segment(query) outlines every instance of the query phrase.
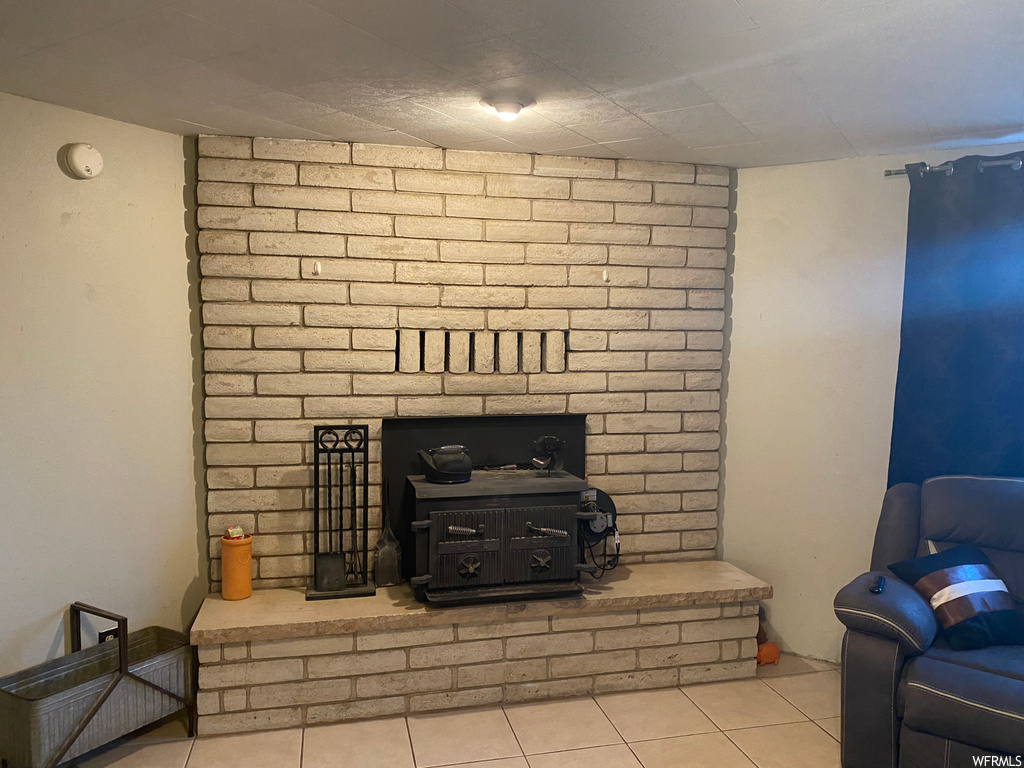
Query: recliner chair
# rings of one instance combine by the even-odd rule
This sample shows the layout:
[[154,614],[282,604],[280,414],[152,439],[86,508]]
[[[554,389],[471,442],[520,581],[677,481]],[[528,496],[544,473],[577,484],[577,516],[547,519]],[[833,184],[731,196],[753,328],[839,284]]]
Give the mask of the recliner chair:
[[[886,569],[888,565],[963,543],[977,545],[987,554],[1020,610],[1024,610],[1024,479],[947,476],[927,479],[921,486],[900,483],[887,491],[876,531],[870,571],[856,578],[835,596],[834,613],[847,628],[842,649],[842,766],[848,768],[937,768],[982,765],[1024,765],[1024,761],[974,762],[985,755],[1024,755],[1024,646],[1003,646],[956,652],[936,636],[940,630],[928,601]],[[882,592],[874,595],[868,588],[879,574],[887,578]]]

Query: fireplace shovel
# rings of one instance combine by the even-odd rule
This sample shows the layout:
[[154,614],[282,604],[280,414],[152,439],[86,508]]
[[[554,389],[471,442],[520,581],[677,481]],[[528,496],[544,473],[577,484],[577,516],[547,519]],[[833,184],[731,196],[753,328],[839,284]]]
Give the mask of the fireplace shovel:
[[400,545],[390,525],[390,508],[387,484],[384,485],[383,525],[382,534],[375,547],[375,560],[374,577],[376,585],[381,586],[397,585],[401,579],[400,556]]

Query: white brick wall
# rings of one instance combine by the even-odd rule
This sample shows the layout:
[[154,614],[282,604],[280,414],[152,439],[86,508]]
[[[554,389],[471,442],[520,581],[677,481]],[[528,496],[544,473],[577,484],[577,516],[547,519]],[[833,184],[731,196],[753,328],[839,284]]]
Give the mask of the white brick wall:
[[598,614],[562,615],[485,624],[447,624],[435,627],[361,632],[326,636],[199,646],[199,728],[202,735],[341,721],[378,716],[654,688],[749,677],[754,675],[758,604],[750,601],[663,609],[627,609]]
[[[719,428],[729,176],[726,169],[692,165],[305,141],[203,136],[199,143],[198,215],[206,398],[205,403],[212,579],[219,581],[218,537],[229,522],[238,522],[258,536],[252,570],[258,587],[302,585],[310,571],[308,446],[314,425],[328,420],[371,424],[371,460],[378,461],[380,420],[389,416],[548,413],[588,413],[590,482],[615,496],[621,512],[625,560],[710,557],[716,547]],[[379,490],[370,499],[379,520]]]

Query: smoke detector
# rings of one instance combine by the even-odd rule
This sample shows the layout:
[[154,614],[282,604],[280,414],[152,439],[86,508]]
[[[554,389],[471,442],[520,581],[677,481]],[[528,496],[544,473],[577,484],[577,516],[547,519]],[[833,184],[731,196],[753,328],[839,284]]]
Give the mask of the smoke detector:
[[79,179],[90,179],[99,175],[103,169],[103,158],[99,151],[91,145],[86,143],[75,143],[68,146],[65,156],[65,161],[69,170]]

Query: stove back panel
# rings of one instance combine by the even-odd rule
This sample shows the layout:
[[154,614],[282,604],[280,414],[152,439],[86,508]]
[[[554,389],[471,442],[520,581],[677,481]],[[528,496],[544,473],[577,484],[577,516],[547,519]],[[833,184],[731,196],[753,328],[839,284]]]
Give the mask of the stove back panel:
[[382,425],[382,476],[385,498],[389,500],[393,527],[402,547],[402,576],[407,579],[415,575],[415,545],[410,525],[415,518],[415,502],[406,483],[406,476],[422,473],[416,451],[448,444],[462,444],[467,446],[474,465],[498,465],[528,463],[532,457],[533,440],[542,435],[555,435],[565,442],[565,471],[580,477],[585,477],[586,439],[585,414],[565,415],[529,415],[408,418],[384,419]]

